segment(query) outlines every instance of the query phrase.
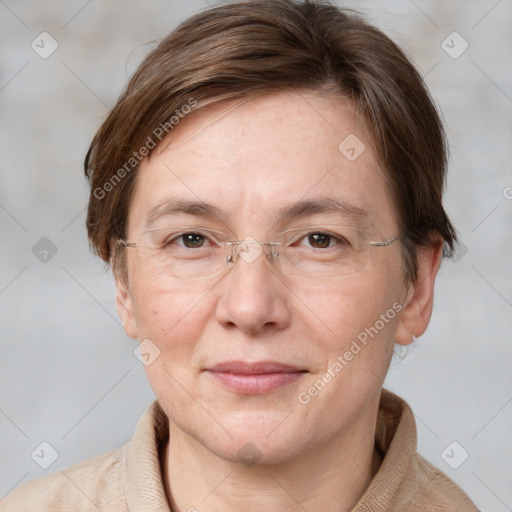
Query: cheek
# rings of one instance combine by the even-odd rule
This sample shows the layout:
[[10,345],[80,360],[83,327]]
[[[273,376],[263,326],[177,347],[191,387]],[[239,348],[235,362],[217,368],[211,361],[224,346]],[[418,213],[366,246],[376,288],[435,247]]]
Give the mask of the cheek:
[[209,306],[207,294],[203,286],[200,290],[186,282],[173,281],[157,276],[142,274],[132,278],[132,293],[134,305],[134,313],[140,340],[148,338],[159,347],[162,352],[171,352],[179,359],[191,351],[207,319]]
[[359,280],[357,289],[350,293],[346,287],[344,293],[333,293],[325,294],[317,305],[328,328],[323,329],[326,334],[315,339],[317,347],[324,355],[324,365],[319,373],[313,374],[303,389],[302,399],[310,404],[312,411],[316,409],[319,419],[336,426],[342,418],[348,418],[363,408],[368,399],[380,389],[388,369],[394,346],[394,333],[401,306],[396,299],[396,293],[385,287],[369,284],[365,287]]
[[[144,367],[147,378],[158,399],[164,404],[172,404],[173,408],[167,408],[168,412],[172,410],[190,411],[190,398],[185,390],[194,389],[194,370],[191,366],[198,343],[211,312],[211,304],[204,290],[199,292],[185,283],[173,283],[150,276],[142,275],[132,280],[132,294],[134,298],[134,309],[140,341],[148,339],[158,347],[159,355],[152,363]],[[192,416],[186,421],[193,422]]]
[[[311,299],[308,305],[312,313],[309,318],[319,317],[321,328],[316,331],[315,343],[318,349],[323,352],[325,364],[321,371],[331,373],[325,378],[333,381],[333,385],[329,385],[330,391],[325,394],[339,400],[339,392],[355,396],[358,388],[368,386],[368,392],[374,385],[380,385],[385,376],[393,350],[395,330],[402,306],[400,299],[401,290],[392,272],[386,273],[381,272],[377,273],[368,272],[363,278],[340,280],[339,286],[329,285],[323,293],[315,293],[316,299]],[[321,373],[314,378],[322,377]],[[313,324],[308,328],[313,329]]]
[[[367,274],[363,280],[360,275],[349,278],[340,279],[338,283],[331,281],[324,284],[317,282],[314,289],[310,288],[309,291],[295,291],[305,315],[310,319],[310,330],[315,329],[318,336],[314,336],[319,342],[328,346],[324,347],[329,351],[329,346],[338,350],[343,348],[350,340],[354,339],[367,328],[372,327],[377,322],[379,331],[388,332],[393,328],[396,315],[393,305],[400,297],[400,293],[396,285],[392,285],[392,276],[387,283],[380,276],[380,282],[372,274]],[[379,317],[386,314],[383,325]]]

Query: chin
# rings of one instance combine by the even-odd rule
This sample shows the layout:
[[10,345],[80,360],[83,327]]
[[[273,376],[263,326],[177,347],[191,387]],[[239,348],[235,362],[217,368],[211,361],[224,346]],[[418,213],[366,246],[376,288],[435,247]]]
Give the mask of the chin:
[[206,437],[202,434],[196,437],[210,452],[230,462],[240,462],[249,467],[256,465],[273,465],[287,462],[298,456],[306,447],[307,439],[301,439],[305,429],[299,425],[287,423],[291,418],[283,420],[287,415],[273,413],[266,415],[261,413],[237,415],[236,420],[228,421],[223,424],[233,437],[223,436],[219,438]]
[[255,439],[248,436],[243,436],[234,440],[230,447],[221,447],[215,446],[207,447],[211,452],[229,462],[234,463],[240,463],[248,467],[259,466],[269,466],[286,463],[292,460],[298,456],[300,451],[296,445],[292,445],[289,439],[280,443],[272,443],[266,442],[262,439]]

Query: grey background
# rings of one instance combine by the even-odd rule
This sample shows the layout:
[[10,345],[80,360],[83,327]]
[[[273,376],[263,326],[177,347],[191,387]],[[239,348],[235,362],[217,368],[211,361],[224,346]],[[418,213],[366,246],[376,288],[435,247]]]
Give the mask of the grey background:
[[[136,421],[153,396],[139,361],[132,354],[137,343],[125,337],[115,310],[113,281],[98,259],[88,252],[84,221],[88,191],[80,166],[91,138],[144,54],[154,46],[146,42],[164,37],[180,21],[213,3],[200,0],[125,2],[118,0],[26,1],[0,0],[0,254],[0,497],[18,485],[65,468],[84,459],[120,446],[131,438]],[[512,213],[512,129],[512,4],[511,0],[389,1],[363,0],[342,2],[361,11],[399,43],[420,70],[444,115],[452,152],[445,205],[468,252],[461,251],[457,262],[446,262],[439,274],[433,318],[427,333],[409,350],[404,359],[394,358],[385,386],[407,399],[417,417],[420,453],[460,484],[482,511],[512,511],[512,376],[511,372],[512,274],[510,265]],[[30,455],[45,440],[58,451],[58,459],[46,470],[39,467]],[[452,441],[457,441],[470,455],[458,469],[452,469],[440,455]],[[60,46],[45,60],[30,47],[43,30],[49,32]],[[442,48],[443,41],[456,30],[470,46],[455,60]],[[31,249],[46,236],[58,251],[46,263],[39,260]],[[460,51],[462,41],[452,36],[443,44]]]

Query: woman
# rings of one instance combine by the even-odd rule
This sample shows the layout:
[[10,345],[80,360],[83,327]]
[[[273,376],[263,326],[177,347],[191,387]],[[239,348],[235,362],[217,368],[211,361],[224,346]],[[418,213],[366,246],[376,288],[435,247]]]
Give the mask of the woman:
[[442,205],[446,152],[442,124],[419,75],[393,41],[354,14],[323,3],[259,0],[214,8],[185,21],[144,60],[92,142],[84,167],[91,186],[87,223],[91,246],[115,271],[118,309],[126,334],[140,341],[141,359],[157,399],[143,415],[131,442],[119,449],[20,488],[1,502],[1,510],[81,510],[208,511],[225,510],[442,511],[476,511],[469,498],[446,476],[416,453],[416,431],[412,412],[403,400],[381,388],[396,344],[408,345],[427,328],[432,310],[434,282],[443,255],[449,255],[457,238]]

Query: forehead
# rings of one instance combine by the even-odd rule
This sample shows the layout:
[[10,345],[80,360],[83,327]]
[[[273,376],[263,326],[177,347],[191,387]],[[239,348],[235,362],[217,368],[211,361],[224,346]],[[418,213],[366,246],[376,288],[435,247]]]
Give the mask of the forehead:
[[286,204],[320,197],[341,200],[367,212],[369,219],[386,216],[393,222],[393,209],[386,185],[386,178],[373,149],[363,124],[357,116],[351,103],[342,97],[327,96],[312,92],[294,91],[269,94],[255,98],[218,102],[199,109],[180,121],[167,138],[140,167],[130,209],[130,225],[143,219],[171,197],[179,200],[201,202],[217,207],[229,217],[234,217],[241,221],[249,219],[255,222],[272,219],[272,215]]

